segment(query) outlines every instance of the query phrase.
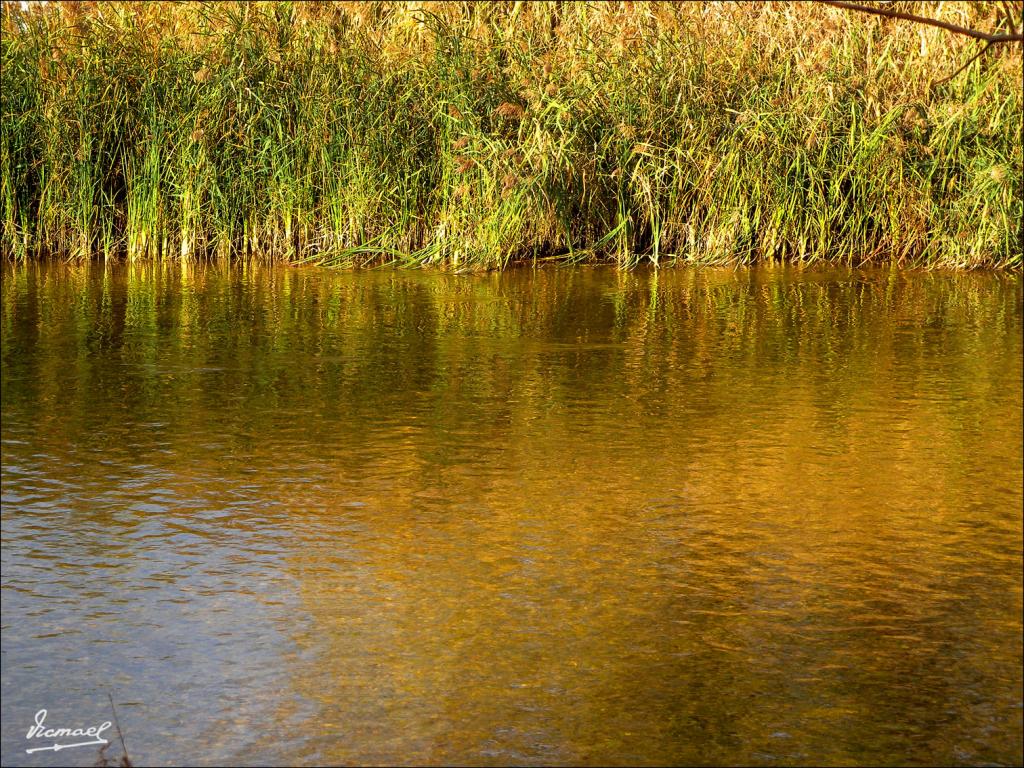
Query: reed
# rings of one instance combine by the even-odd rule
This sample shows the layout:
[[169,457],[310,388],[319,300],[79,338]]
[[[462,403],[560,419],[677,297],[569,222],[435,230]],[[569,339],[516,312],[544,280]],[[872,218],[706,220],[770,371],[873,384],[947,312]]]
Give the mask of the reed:
[[[1022,264],[1022,65],[1020,44],[997,46],[947,83],[938,83],[976,52],[978,43],[942,30],[810,3],[210,3],[48,3],[2,3],[2,123],[0,137],[0,246],[9,259],[41,256],[192,260],[213,257],[356,265],[389,262],[481,269],[537,259],[726,263],[772,260],[894,261],[910,265],[1019,268]],[[1020,16],[1020,3],[915,2],[901,7],[987,30],[1010,29],[1006,8]]]

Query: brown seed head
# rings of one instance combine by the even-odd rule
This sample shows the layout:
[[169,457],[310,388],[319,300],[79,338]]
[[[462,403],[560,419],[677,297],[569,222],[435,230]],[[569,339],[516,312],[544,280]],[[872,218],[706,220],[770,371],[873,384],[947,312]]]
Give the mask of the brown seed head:
[[525,110],[519,105],[508,102],[504,102],[496,108],[495,112],[498,116],[511,119],[521,119],[525,114]]

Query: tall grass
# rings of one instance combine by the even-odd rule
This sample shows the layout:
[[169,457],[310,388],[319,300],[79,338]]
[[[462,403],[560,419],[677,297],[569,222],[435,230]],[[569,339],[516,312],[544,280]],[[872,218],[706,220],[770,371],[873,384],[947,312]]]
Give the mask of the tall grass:
[[[997,47],[947,83],[936,83],[970,57],[978,44],[942,30],[808,3],[221,3],[207,4],[49,3],[29,7],[2,3],[2,126],[0,130],[0,248],[19,260],[42,254],[139,259],[253,258],[350,265],[389,261],[489,268],[524,259],[730,262],[787,259],[1020,268],[1022,261],[1022,66],[1020,45]],[[1009,28],[1003,3],[910,2],[909,10],[988,30]]]

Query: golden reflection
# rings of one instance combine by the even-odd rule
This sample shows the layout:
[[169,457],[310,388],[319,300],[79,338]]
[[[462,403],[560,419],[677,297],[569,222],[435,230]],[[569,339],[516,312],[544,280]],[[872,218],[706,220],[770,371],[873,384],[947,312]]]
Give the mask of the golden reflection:
[[[60,269],[32,265],[5,271],[3,286],[4,410],[30,422],[39,443],[59,457],[72,446],[124,452],[168,475],[163,487],[217,504],[243,489],[262,501],[228,525],[235,546],[272,528],[288,537],[274,546],[296,602],[282,629],[295,649],[279,654],[288,689],[258,692],[295,731],[288,759],[329,763],[685,763],[1019,761],[1021,745],[1021,283],[1018,276],[781,268],[687,271],[538,270],[470,277],[447,274],[148,266]],[[275,748],[270,736],[235,757],[254,761]],[[83,502],[76,514],[104,515]]]

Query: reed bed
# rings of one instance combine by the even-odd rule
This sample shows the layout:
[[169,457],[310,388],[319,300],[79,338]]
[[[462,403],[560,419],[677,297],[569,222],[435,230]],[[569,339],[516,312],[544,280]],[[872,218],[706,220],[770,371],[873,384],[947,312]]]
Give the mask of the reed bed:
[[[1001,44],[946,82],[980,43],[942,30],[811,3],[146,3],[2,3],[2,126],[0,132],[0,247],[7,258],[252,259],[343,265],[391,263],[489,269],[524,260],[738,263],[772,260],[894,261],[913,266],[1022,267],[1022,46]],[[897,5],[913,12],[994,32],[1020,25],[1021,3],[908,2]]]

